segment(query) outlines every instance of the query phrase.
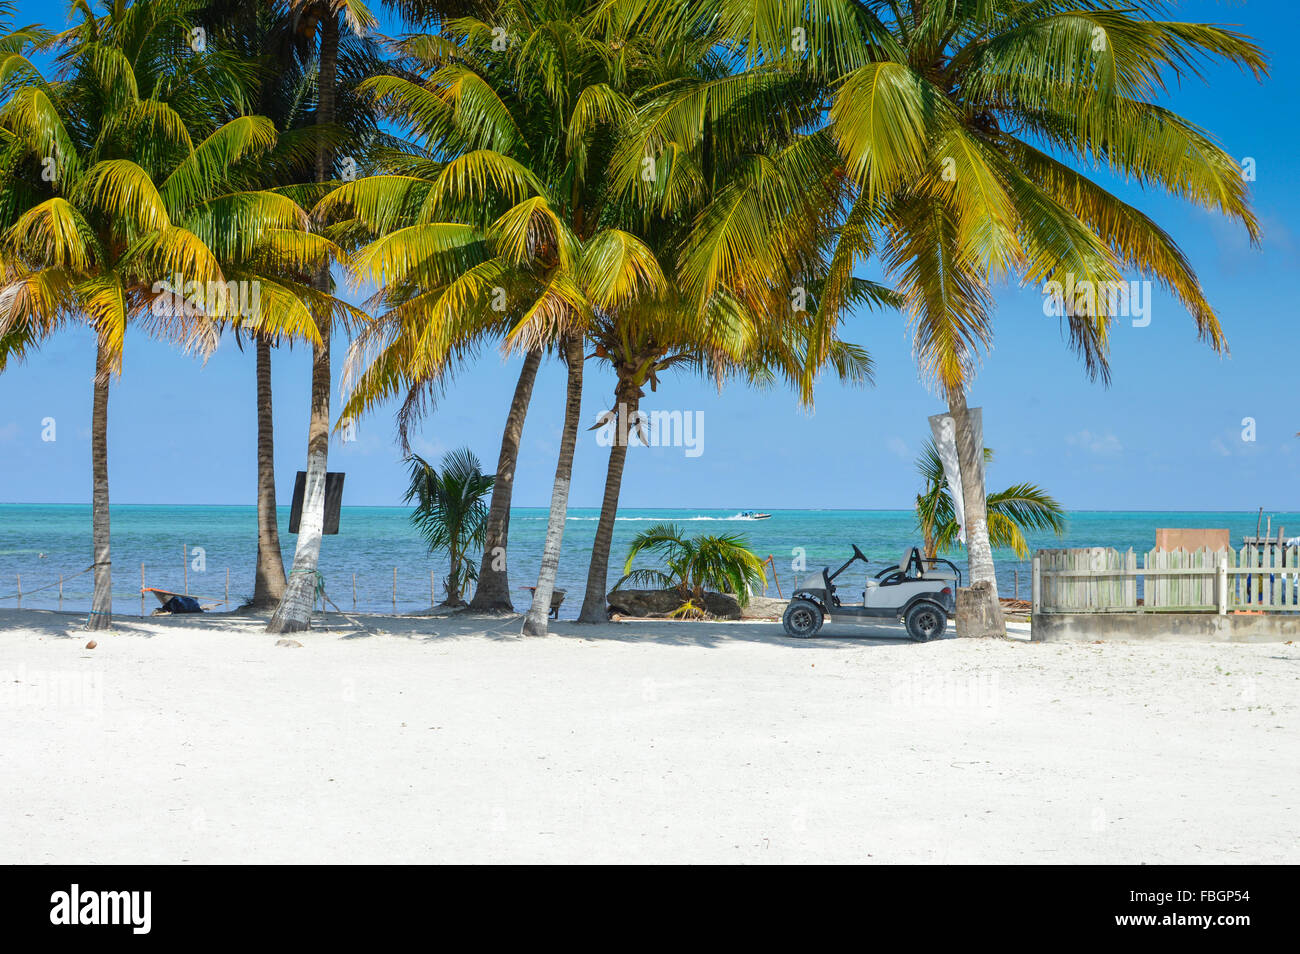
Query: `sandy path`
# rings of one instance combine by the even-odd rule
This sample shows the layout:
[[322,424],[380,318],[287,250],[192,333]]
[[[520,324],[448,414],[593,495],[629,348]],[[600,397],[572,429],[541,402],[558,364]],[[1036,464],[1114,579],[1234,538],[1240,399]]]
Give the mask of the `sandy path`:
[[[773,623],[557,625],[551,639],[518,639],[515,620],[366,618],[387,634],[345,637],[346,628],[304,635],[302,649],[278,648],[253,619],[124,622],[91,652],[69,617],[44,611],[0,611],[0,862],[425,862],[451,861],[1300,862],[1300,645],[1059,644],[949,640],[923,645],[863,635],[790,642]],[[896,627],[841,631],[895,635]]]

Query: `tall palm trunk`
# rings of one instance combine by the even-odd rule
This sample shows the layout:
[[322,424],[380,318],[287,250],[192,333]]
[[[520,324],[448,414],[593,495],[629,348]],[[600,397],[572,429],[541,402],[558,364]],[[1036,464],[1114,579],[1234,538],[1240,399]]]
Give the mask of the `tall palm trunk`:
[[523,428],[541,358],[541,350],[532,350],[527,353],[519,376],[503,433],[489,512],[486,524],[484,548],[477,586],[470,608],[474,610],[487,611],[503,610],[512,613],[514,608],[510,598],[506,560],[513,482]]
[[[325,494],[330,418],[331,369],[330,364],[330,314],[316,315],[321,339],[313,354],[308,450],[304,496],[293,566],[284,596],[268,624],[267,631],[271,633],[296,632],[308,629],[317,589],[318,566],[324,520]],[[329,13],[321,22],[321,45],[319,61],[317,125],[328,125],[334,122],[339,36],[337,14]],[[323,145],[317,151],[316,176],[318,182],[326,182],[331,178],[332,160],[329,148]],[[315,283],[318,289],[327,292],[331,289],[330,269],[327,261],[316,274]]]
[[[934,527],[933,518],[928,515],[921,520],[921,528],[923,536],[923,551],[925,560],[934,560],[937,556],[937,545],[934,535]],[[923,497],[917,496],[917,509],[920,513],[925,505]]]
[[92,462],[92,537],[94,560],[92,605],[85,627],[90,631],[110,628],[112,605],[109,494],[107,459],[107,416],[111,366],[106,346],[102,340],[97,344],[96,371],[93,388],[93,404],[91,438]]
[[976,441],[971,424],[964,392],[958,387],[949,390],[949,410],[954,422],[962,488],[966,542],[971,583],[988,582],[990,586],[982,614],[993,629],[1005,630],[998,595],[996,576],[988,530],[986,493],[982,473],[983,452],[982,441]]
[[574,335],[565,339],[564,348],[567,371],[566,408],[541,564],[532,602],[523,622],[522,633],[528,636],[543,636],[547,634],[549,612],[556,579],[566,518],[574,454],[580,422],[583,370],[582,337]]
[[323,533],[329,426],[330,363],[329,356],[329,327],[327,322],[321,322],[322,345],[315,350],[313,359],[307,466],[303,501],[293,565],[283,596],[266,629],[271,633],[299,632],[308,629],[316,595],[319,555]]
[[454,541],[459,538],[458,534],[452,534],[453,541],[449,546],[449,571],[445,586],[447,597],[444,605],[452,607],[459,607],[462,603],[460,583],[462,557]]
[[621,374],[615,389],[615,438],[611,447],[601,512],[596,530],[588,573],[585,596],[579,617],[580,622],[604,622],[608,620],[606,599],[608,576],[608,564],[620,493],[622,475],[642,392],[640,388]]
[[257,515],[258,527],[257,560],[252,607],[264,609],[278,604],[284,593],[286,581],[277,522],[275,482],[271,368],[271,344],[260,336],[256,339],[257,438]]

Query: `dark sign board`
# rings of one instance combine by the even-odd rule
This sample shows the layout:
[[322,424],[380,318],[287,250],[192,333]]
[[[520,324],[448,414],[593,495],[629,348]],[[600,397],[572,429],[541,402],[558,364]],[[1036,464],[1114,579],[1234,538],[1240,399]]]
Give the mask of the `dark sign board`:
[[[345,473],[341,472],[328,472],[326,476],[325,499],[324,534],[337,534],[339,530],[340,512]],[[290,517],[289,532],[298,534],[305,492],[306,473],[300,470],[296,476]]]

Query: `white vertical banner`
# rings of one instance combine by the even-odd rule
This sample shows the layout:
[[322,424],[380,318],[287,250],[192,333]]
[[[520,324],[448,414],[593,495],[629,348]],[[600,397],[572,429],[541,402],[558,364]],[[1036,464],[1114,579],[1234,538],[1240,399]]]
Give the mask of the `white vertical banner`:
[[[958,539],[965,546],[965,527],[964,502],[955,427],[952,415],[946,414],[932,415],[928,419],[936,448],[944,468],[944,472],[953,502],[954,512],[958,527]],[[968,408],[968,416],[977,453],[977,466],[980,476],[980,482],[983,486],[984,469],[981,408]]]

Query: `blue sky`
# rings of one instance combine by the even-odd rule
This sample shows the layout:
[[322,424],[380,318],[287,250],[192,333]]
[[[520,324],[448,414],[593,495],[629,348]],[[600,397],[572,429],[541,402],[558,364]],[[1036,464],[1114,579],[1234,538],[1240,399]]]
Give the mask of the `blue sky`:
[[[1172,199],[1102,180],[1166,226],[1190,257],[1226,329],[1232,354],[1221,358],[1196,339],[1193,323],[1176,301],[1156,290],[1145,328],[1121,321],[1114,330],[1112,387],[1090,383],[1035,289],[1004,288],[998,295],[995,347],[982,364],[969,401],[985,408],[985,442],[998,453],[989,477],[992,488],[1026,480],[1039,483],[1071,509],[1300,510],[1300,407],[1295,398],[1300,351],[1292,282],[1300,260],[1295,224],[1298,135],[1291,119],[1300,84],[1282,25],[1292,22],[1290,3],[1182,3],[1178,18],[1239,25],[1270,53],[1272,76],[1262,84],[1232,68],[1212,67],[1209,86],[1191,82],[1164,102],[1217,135],[1233,156],[1255,158],[1254,202],[1265,232],[1261,249],[1249,247],[1243,229]],[[916,493],[913,457],[928,433],[926,418],[944,407],[918,377],[903,316],[876,312],[850,317],[844,335],[870,349],[877,366],[875,387],[851,390],[824,379],[813,411],[802,410],[787,390],[757,392],[670,374],[647,407],[704,413],[703,454],[688,457],[683,448],[631,448],[621,499],[625,507],[906,508]],[[255,499],[254,356],[227,339],[205,365],[135,332],[128,335],[123,376],[111,389],[109,462],[114,503],[252,504]],[[88,331],[70,330],[0,377],[0,502],[89,502],[89,432],[94,346]],[[466,371],[422,428],[416,449],[427,455],[468,444],[491,469],[519,363],[491,352]],[[331,469],[347,471],[347,504],[399,504],[404,479],[389,408],[360,421],[356,441],[331,446]],[[561,367],[547,362],[539,377],[524,436],[514,495],[517,506],[547,505],[565,394]],[[305,454],[310,355],[302,346],[276,352],[274,369],[277,481],[285,503]],[[608,451],[585,430],[576,455],[572,505],[598,506]],[[590,363],[584,400],[587,421],[609,402],[613,378]],[[61,24],[63,4],[22,3],[20,20]],[[56,419],[56,441],[42,441],[43,418]],[[1255,441],[1243,441],[1243,418],[1255,420]],[[335,346],[335,372],[342,369],[345,344]]]

